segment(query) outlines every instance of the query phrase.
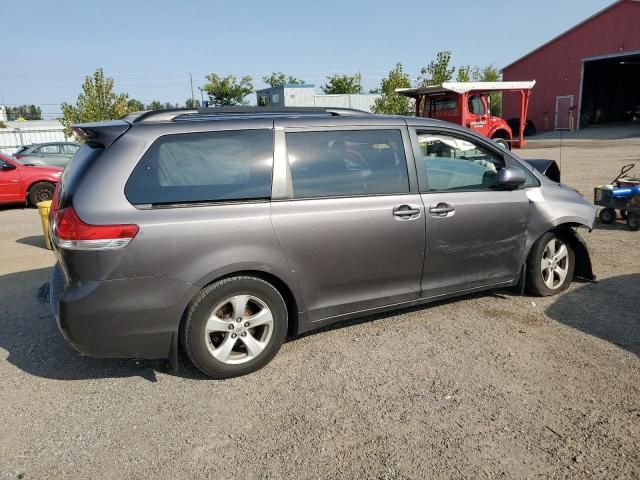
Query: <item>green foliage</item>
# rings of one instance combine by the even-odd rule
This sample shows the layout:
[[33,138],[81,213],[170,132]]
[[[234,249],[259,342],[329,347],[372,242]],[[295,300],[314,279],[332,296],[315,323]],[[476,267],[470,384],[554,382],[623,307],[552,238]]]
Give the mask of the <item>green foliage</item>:
[[173,104],[169,102],[167,102],[163,103],[158,100],[154,100],[145,106],[144,110],[153,110],[172,109],[181,108],[179,104]]
[[426,66],[421,69],[421,74],[424,75],[418,79],[422,86],[440,85],[445,82],[451,80],[455,71],[455,67],[450,67],[451,55],[451,51],[442,51],[437,53],[436,59],[432,61]]
[[[419,78],[420,84],[424,86],[435,85],[440,85],[445,82],[451,80],[456,70],[455,66],[450,66],[451,60],[451,51],[437,52],[436,59],[430,62],[430,64],[422,68],[421,72],[423,76]],[[499,70],[492,64],[484,67],[465,65],[460,66],[457,72],[456,81],[465,82],[474,81],[491,82],[500,81],[501,77]],[[501,104],[502,94],[499,92],[490,93],[491,115],[497,116],[501,116]]]
[[69,137],[72,133],[71,128],[72,124],[117,119],[122,117],[131,111],[127,94],[116,94],[113,89],[114,83],[113,79],[104,76],[104,71],[100,68],[94,72],[93,76],[87,76],[82,86],[82,92],[78,97],[75,105],[63,103],[61,107],[63,114],[61,122],[65,129],[65,134]]
[[328,82],[320,88],[326,94],[357,94],[362,93],[361,79],[361,75],[358,73],[353,75],[334,75],[327,77]]
[[271,87],[276,87],[286,85],[301,85],[305,83],[305,80],[298,79],[292,76],[287,76],[282,72],[274,72],[270,74],[272,75],[262,77],[262,80]]
[[4,122],[0,120],[0,129],[7,128],[7,126]]
[[145,109],[145,105],[140,101],[136,99],[130,99],[128,102],[128,107],[131,112],[140,111],[146,110]]
[[146,105],[145,111],[146,110],[159,110],[163,108],[163,104],[158,100],[155,100]]
[[249,76],[244,76],[238,82],[235,76],[231,75],[223,78],[216,74],[212,74],[205,76],[208,81],[202,88],[209,96],[210,103],[214,106],[224,106],[245,105],[248,103],[244,98],[253,92],[252,78]]
[[[490,82],[501,81],[501,76],[499,70],[492,64],[484,67],[475,67],[473,74],[474,81]],[[492,92],[490,95],[490,114],[494,116],[501,116],[502,112],[502,92]]]
[[457,74],[456,81],[461,82],[471,82],[472,68],[470,65],[463,65],[458,68],[458,72]]
[[21,118],[25,120],[42,120],[42,115],[41,108],[35,105],[22,105],[14,107],[7,107],[6,110],[8,120],[11,121],[17,120]]
[[382,80],[380,90],[382,96],[375,100],[373,111],[375,113],[398,115],[411,115],[413,111],[411,104],[410,99],[404,96],[399,95],[394,91],[398,88],[407,88],[411,87],[409,75],[403,71],[402,63],[398,63],[395,68],[390,71],[388,76]]
[[199,100],[195,100],[190,97],[186,99],[185,103],[185,107],[188,108],[200,108],[201,106],[200,102]]

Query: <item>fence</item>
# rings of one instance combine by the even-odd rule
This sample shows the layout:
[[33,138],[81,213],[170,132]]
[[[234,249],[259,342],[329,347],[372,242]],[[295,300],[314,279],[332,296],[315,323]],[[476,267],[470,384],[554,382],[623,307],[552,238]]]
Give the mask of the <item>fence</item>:
[[7,154],[13,154],[20,146],[39,143],[53,142],[72,141],[74,139],[67,138],[61,125],[56,127],[18,127],[0,128],[0,152]]

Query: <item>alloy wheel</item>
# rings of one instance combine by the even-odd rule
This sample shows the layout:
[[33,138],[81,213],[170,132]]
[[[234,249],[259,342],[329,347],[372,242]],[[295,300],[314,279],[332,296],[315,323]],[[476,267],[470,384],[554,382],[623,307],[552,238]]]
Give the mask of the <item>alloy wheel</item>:
[[564,283],[569,270],[569,254],[567,245],[557,238],[552,238],[546,245],[543,251],[541,262],[541,271],[544,283],[549,289],[554,290],[560,288]]
[[273,330],[273,315],[266,303],[258,297],[251,295],[236,295],[220,303],[211,313],[205,327],[205,339],[208,350],[215,359],[226,364],[240,364],[251,360],[260,355],[269,343]]

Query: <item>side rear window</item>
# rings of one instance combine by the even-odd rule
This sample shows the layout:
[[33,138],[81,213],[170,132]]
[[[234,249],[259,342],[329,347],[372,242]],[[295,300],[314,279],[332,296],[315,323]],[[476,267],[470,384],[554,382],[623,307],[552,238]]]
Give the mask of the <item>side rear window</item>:
[[400,130],[371,129],[373,130],[342,131],[334,130],[307,132],[286,132],[287,153],[291,171],[293,194],[294,198],[311,198],[322,197],[409,193],[409,185],[406,159]]
[[268,199],[271,195],[271,187],[273,156],[273,134],[271,130],[244,130],[166,135],[159,138],[148,150],[134,169],[125,187],[125,196],[134,205],[150,204],[154,205],[259,199]]
[[37,154],[38,153],[51,154],[56,154],[60,153],[60,149],[59,145],[55,144],[50,144],[52,145],[44,145],[36,149]]

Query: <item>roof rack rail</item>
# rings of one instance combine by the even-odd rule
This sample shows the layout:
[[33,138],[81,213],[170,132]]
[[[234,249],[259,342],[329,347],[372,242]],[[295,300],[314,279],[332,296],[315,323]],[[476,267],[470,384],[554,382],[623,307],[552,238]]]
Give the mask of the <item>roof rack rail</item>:
[[[140,112],[136,112],[128,115],[122,118],[133,123],[154,122],[161,122],[172,121],[176,116],[193,113],[197,113],[198,109],[188,108],[178,108],[174,109],[166,109],[152,110]],[[131,118],[136,113],[140,113],[135,118]]]
[[215,107],[194,109],[188,108],[155,110],[155,111],[136,112],[128,115],[122,119],[135,123],[145,123],[168,122],[173,121],[177,119],[186,120],[218,115],[260,115],[265,114],[269,115],[306,114],[322,114],[339,116],[354,115],[367,115],[370,113],[365,111],[347,108],[333,107],[275,107],[271,106],[263,107]]

